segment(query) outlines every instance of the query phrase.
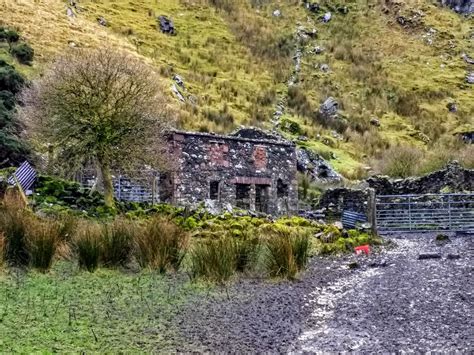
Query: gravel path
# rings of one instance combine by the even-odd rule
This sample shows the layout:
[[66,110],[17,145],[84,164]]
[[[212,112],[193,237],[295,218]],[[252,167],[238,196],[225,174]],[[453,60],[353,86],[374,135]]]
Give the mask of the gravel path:
[[[180,351],[242,353],[268,352],[277,353],[302,353],[352,351],[360,352],[429,351],[459,351],[469,353],[474,352],[474,286],[473,271],[474,241],[471,236],[452,237],[451,241],[441,245],[435,243],[433,236],[412,236],[408,238],[395,238],[395,247],[368,258],[351,256],[334,259],[315,258],[300,282],[274,283],[245,280],[234,285],[222,296],[195,301],[181,315],[178,327],[184,342],[176,349]],[[441,259],[418,260],[419,253],[440,253]],[[348,264],[356,260],[359,268],[349,269]],[[448,254],[459,255],[459,259],[448,259]]]

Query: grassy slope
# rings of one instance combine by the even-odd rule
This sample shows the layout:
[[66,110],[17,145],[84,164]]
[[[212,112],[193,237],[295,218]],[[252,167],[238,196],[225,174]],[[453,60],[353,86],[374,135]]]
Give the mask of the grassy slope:
[[[474,53],[473,44],[468,40],[473,23],[449,10],[436,7],[426,0],[409,1],[409,6],[399,0],[400,7],[390,7],[386,13],[373,1],[339,1],[350,8],[349,14],[343,15],[333,11],[333,22],[323,24],[296,1],[261,1],[266,5],[256,8],[249,5],[250,1],[233,2],[234,10],[229,13],[211,6],[204,0],[96,0],[82,0],[80,6],[84,9],[73,22],[65,14],[65,5],[61,0],[24,1],[19,4],[10,3],[0,9],[0,16],[6,24],[19,27],[38,54],[38,67],[28,71],[38,72],[53,56],[66,48],[70,40],[81,46],[111,44],[137,53],[155,66],[171,86],[172,73],[178,73],[185,79],[188,95],[195,97],[196,107],[171,99],[181,110],[181,125],[193,129],[228,131],[240,124],[263,125],[269,127],[272,111],[280,95],[286,95],[285,81],[291,71],[291,55],[273,57],[259,52],[259,47],[271,46],[279,35],[291,38],[298,24],[318,30],[318,38],[309,40],[305,46],[299,86],[309,104],[310,112],[302,113],[290,108],[285,117],[299,122],[310,139],[307,145],[327,156],[332,150],[336,156],[331,162],[340,170],[351,174],[368,157],[379,154],[390,144],[399,141],[425,146],[422,133],[435,141],[444,135],[449,136],[459,126],[472,124],[474,113],[474,90],[463,83],[467,67],[460,57],[461,52]],[[313,113],[328,95],[336,97],[342,104],[347,120],[367,132],[362,134],[354,129],[341,140],[335,138],[331,129],[314,121]],[[158,14],[172,16],[178,31],[178,36],[167,36],[157,31],[155,18]],[[410,28],[403,28],[394,21],[398,13],[409,16],[412,9],[421,9],[424,14],[420,23]],[[457,102],[460,111],[455,114],[447,113],[446,104],[452,100]],[[321,45],[327,49],[323,55],[318,56],[307,53],[315,45]],[[426,33],[430,27],[437,29],[431,46],[426,43]],[[97,16],[104,16],[110,24],[107,29],[96,24]],[[373,117],[380,118],[381,128],[372,128],[368,122]],[[316,67],[324,63],[330,64],[330,73],[323,73]],[[278,18],[271,16],[275,8],[281,9],[282,16]],[[326,1],[329,7],[335,2]]]

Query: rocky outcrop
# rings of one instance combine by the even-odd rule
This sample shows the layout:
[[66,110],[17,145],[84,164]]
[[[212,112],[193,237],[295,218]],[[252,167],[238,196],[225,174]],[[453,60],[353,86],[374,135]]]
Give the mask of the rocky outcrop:
[[472,0],[441,0],[441,4],[448,7],[461,14],[470,14],[474,13],[474,1]]
[[343,179],[336,171],[331,168],[330,164],[317,154],[316,154],[311,151],[304,148],[299,148],[296,153],[297,157],[297,167],[299,172],[307,174],[310,176],[311,180],[326,183],[330,183],[339,182]]

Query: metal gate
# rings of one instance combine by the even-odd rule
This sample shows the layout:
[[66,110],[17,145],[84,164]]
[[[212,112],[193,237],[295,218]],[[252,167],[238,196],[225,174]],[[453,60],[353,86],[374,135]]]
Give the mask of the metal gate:
[[434,194],[412,195],[382,195],[376,196],[376,218],[377,228],[379,232],[426,232],[430,231],[437,232],[447,231],[466,232],[474,232],[474,194],[460,194]]

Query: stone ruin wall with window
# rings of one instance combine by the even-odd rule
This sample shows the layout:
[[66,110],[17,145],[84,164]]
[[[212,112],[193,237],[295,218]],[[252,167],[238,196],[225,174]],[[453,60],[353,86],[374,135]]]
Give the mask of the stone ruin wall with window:
[[208,206],[216,210],[227,210],[234,207],[275,215],[292,214],[298,210],[296,149],[294,144],[256,130],[243,129],[232,136],[176,131],[169,134],[168,139],[172,162],[171,172],[163,176],[160,182],[160,200],[182,206],[195,206],[203,202]]

